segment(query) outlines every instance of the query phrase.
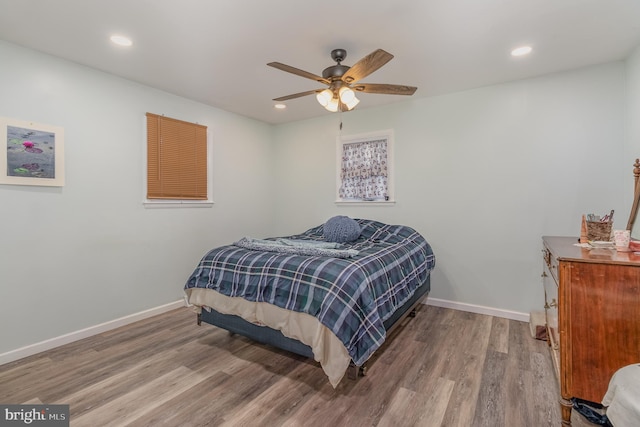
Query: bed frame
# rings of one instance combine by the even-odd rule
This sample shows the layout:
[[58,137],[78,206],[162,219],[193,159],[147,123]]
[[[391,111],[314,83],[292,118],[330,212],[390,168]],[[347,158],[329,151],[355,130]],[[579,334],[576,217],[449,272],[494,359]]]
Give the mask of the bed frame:
[[[310,347],[297,340],[285,336],[278,330],[263,326],[259,326],[246,321],[239,316],[222,314],[212,309],[208,310],[203,310],[197,316],[197,324],[200,325],[204,322],[227,330],[233,334],[239,334],[260,343],[268,345],[306,357],[314,358],[313,353]],[[407,302],[400,307],[383,323],[387,333],[387,337],[401,325],[403,320],[408,317],[415,317],[415,308],[426,299],[430,290],[430,274],[424,282]],[[351,361],[347,373],[348,379],[355,379],[359,376],[366,376],[367,364],[358,367]]]

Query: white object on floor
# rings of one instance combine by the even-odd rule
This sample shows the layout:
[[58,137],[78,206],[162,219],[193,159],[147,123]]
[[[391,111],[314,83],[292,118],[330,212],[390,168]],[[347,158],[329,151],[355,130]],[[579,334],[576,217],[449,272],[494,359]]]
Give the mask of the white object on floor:
[[606,414],[612,424],[616,427],[635,427],[640,426],[640,363],[626,366],[615,372],[609,383],[608,389],[603,399],[602,404],[607,407]]

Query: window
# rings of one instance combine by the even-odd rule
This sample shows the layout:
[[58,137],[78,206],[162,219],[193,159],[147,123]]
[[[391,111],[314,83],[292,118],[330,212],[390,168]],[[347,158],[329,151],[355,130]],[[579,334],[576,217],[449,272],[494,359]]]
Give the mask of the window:
[[183,204],[188,203],[195,204],[210,201],[207,149],[207,127],[202,125],[187,122],[147,112],[146,117],[147,141],[147,158],[146,193],[147,203]]
[[373,133],[339,137],[337,151],[337,202],[376,202],[389,203],[394,201],[393,194],[393,133],[390,129]]

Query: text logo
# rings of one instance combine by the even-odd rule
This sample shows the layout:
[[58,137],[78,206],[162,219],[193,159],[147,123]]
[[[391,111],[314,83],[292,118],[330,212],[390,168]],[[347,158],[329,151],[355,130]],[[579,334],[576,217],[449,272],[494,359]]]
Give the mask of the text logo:
[[69,427],[69,405],[4,405],[0,404],[0,427],[13,427],[22,426],[45,427]]

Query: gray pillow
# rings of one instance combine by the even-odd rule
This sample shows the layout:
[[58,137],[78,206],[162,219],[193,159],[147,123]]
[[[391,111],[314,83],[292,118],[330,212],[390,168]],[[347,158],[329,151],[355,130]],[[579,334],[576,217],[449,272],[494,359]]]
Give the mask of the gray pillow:
[[323,236],[326,241],[341,243],[348,242],[356,240],[360,236],[361,230],[359,223],[355,220],[346,216],[334,216],[325,223],[323,227]]

